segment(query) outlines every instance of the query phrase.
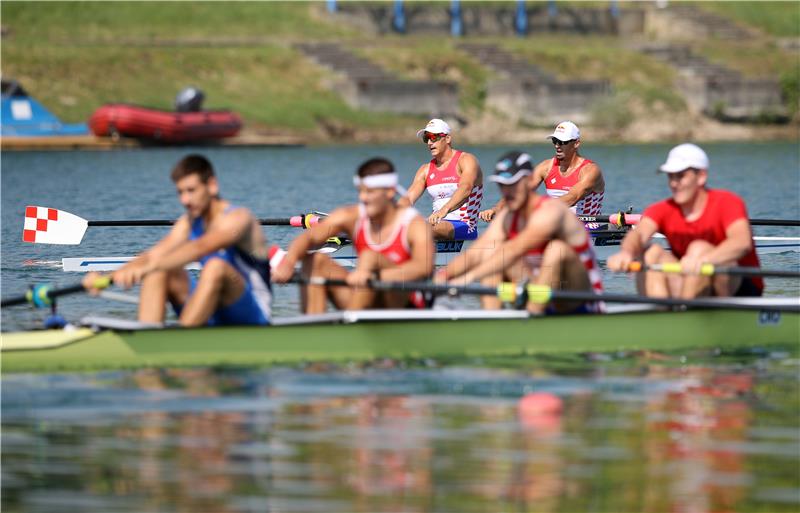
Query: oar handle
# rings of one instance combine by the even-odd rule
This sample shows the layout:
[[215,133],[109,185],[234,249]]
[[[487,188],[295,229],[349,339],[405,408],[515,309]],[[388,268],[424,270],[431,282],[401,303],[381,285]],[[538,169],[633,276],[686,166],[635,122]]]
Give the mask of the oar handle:
[[[701,265],[699,274],[705,276],[710,276],[722,274],[738,276],[800,278],[800,271],[765,269],[757,267],[717,266],[707,263]],[[649,271],[679,274],[685,272],[679,262],[673,262],[658,264],[646,265],[640,262],[632,262],[628,268],[628,272],[636,272]]]
[[[82,283],[72,285],[60,288],[53,288],[48,284],[32,285],[24,295],[7,298],[0,301],[0,307],[6,307],[30,303],[37,307],[44,307],[52,305],[52,300],[60,296],[83,292],[85,289]],[[95,282],[95,287],[99,289],[107,288],[111,283],[111,278],[108,276],[100,276]]]

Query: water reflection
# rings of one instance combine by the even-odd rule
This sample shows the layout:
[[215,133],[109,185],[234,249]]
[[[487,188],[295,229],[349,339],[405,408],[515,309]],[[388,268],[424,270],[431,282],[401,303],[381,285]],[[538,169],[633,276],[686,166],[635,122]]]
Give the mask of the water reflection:
[[797,360],[785,355],[710,365],[680,365],[680,359],[651,354],[588,364],[581,369],[555,372],[524,365],[515,371],[465,368],[385,369],[362,367],[252,370],[172,369],[74,376],[7,376],[3,378],[2,503],[3,511],[365,511],[673,511],[688,512],[757,510],[796,511],[800,505],[797,420],[799,402]]

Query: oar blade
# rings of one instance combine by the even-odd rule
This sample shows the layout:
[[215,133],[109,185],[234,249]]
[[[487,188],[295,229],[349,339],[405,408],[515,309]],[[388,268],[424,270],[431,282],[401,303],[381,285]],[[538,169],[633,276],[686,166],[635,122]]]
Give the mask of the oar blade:
[[25,216],[23,234],[23,241],[36,244],[79,245],[88,226],[88,221],[71,213],[56,209],[38,206],[27,206],[25,210]]

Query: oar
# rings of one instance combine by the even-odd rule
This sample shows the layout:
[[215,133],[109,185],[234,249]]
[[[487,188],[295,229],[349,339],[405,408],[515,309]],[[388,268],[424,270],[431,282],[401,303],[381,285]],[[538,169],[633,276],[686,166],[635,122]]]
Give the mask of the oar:
[[[25,210],[25,217],[23,233],[23,242],[35,243],[74,245],[80,244],[87,228],[91,226],[114,227],[147,226],[170,226],[174,224],[174,220],[160,219],[138,220],[87,220],[68,212],[52,208],[35,206],[27,206]],[[303,214],[284,218],[264,218],[258,220],[261,225],[303,227],[308,228],[318,223],[323,216],[315,214]]]
[[[80,283],[60,288],[53,288],[48,284],[42,284],[33,286],[28,289],[24,295],[10,297],[3,299],[0,303],[0,307],[6,307],[29,303],[37,307],[44,307],[52,305],[52,300],[58,297],[85,291],[84,286]],[[101,289],[107,288],[111,283],[111,278],[108,276],[98,277],[94,287]]]
[[[545,285],[521,285],[505,282],[495,287],[473,284],[460,286],[447,284],[439,284],[425,281],[387,282],[369,280],[367,286],[375,290],[384,291],[415,291],[428,292],[438,295],[458,296],[463,295],[495,295],[503,302],[514,303],[519,298],[541,304],[545,304],[551,301],[566,301],[644,304],[685,308],[707,308],[762,311],[783,311],[800,312],[800,299],[790,298],[791,302],[771,304],[757,301],[739,302],[722,298],[681,299],[673,298],[653,298],[639,295],[606,293],[596,294],[590,291],[555,290]],[[346,281],[313,277],[309,280],[293,279],[293,283],[304,283],[314,285],[341,286],[349,286]]]
[[[723,274],[739,276],[773,277],[800,278],[800,272],[796,271],[784,270],[764,269],[757,267],[717,266],[707,263],[701,266],[699,274],[705,276],[709,276]],[[629,265],[628,271],[633,272],[639,272],[650,271],[680,274],[684,272],[680,263],[669,263],[645,265],[640,262],[634,262]]]
[[[582,221],[586,223],[608,223],[619,226],[631,226],[639,223],[642,216],[641,214],[620,213],[614,213],[616,214],[591,216],[592,215],[578,215],[577,217]],[[800,226],[800,220],[782,219],[749,219],[749,224],[752,226]]]

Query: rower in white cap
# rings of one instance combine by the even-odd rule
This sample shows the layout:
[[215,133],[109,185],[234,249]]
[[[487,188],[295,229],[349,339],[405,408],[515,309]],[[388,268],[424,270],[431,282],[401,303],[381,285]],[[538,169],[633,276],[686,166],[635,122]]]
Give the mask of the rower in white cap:
[[[563,121],[556,126],[552,134],[547,137],[555,147],[555,156],[539,163],[534,169],[531,181],[531,187],[536,188],[544,182],[547,196],[558,198],[569,206],[576,214],[595,216],[601,214],[605,187],[604,179],[600,167],[593,161],[580,155],[578,150],[581,144],[580,130],[573,122]],[[502,205],[502,199],[495,206],[480,213],[480,218],[489,222]]]
[[419,130],[417,134],[427,146],[433,158],[419,168],[405,196],[399,201],[399,206],[412,206],[419,198],[426,190],[433,199],[432,213],[427,220],[433,227],[434,238],[442,240],[473,240],[478,237],[477,224],[483,193],[483,175],[476,157],[470,153],[453,149],[452,144],[451,128],[445,121],[436,118],[430,120],[424,129]]
[[[677,297],[687,299],[703,296],[762,296],[764,285],[762,278],[724,275],[704,276],[700,275],[702,265],[759,267],[759,260],[754,247],[751,228],[745,203],[739,196],[730,191],[707,188],[709,158],[701,148],[690,143],[675,146],[669,153],[666,162],[660,166],[659,171],[667,174],[671,197],[649,206],[644,212],[636,229],[630,231],[622,242],[620,252],[610,257],[607,262],[609,270],[628,271],[632,262],[643,261],[645,265],[679,263],[683,274],[667,274],[659,272],[646,272],[637,275],[637,284],[640,292],[651,297]],[[650,244],[650,239],[657,232],[663,233],[670,246],[669,250],[657,244]]]

